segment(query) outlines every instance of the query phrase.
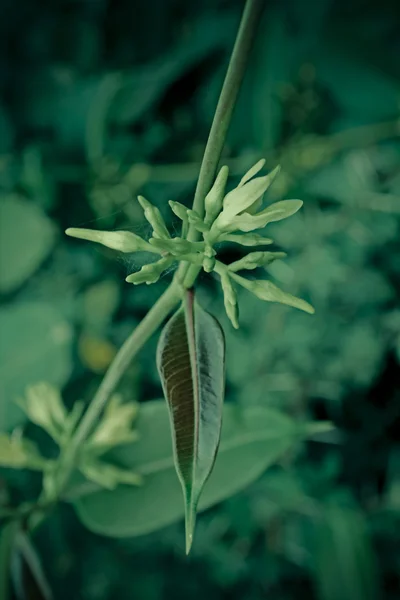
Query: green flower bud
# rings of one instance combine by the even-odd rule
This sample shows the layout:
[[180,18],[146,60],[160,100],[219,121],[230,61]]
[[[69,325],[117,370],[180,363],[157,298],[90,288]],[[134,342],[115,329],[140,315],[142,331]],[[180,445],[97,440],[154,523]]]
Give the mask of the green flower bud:
[[87,457],[83,457],[79,465],[79,469],[87,479],[107,489],[115,489],[119,484],[136,485],[141,485],[142,481],[142,477],[138,474],[115,466],[111,464],[100,461]]
[[232,220],[229,225],[229,230],[238,230],[246,232],[265,227],[268,223],[282,220],[291,216],[297,212],[302,207],[303,203],[301,200],[284,200],[272,204],[261,212],[253,216],[248,213],[244,213],[239,215]]
[[189,209],[187,215],[188,213],[189,223],[191,224],[200,232],[205,232],[209,231],[210,227],[209,225],[204,222],[204,221],[196,211]]
[[67,420],[67,413],[58,389],[45,382],[32,385],[28,387],[24,398],[17,402],[32,422],[41,427],[56,441],[60,439],[65,424]]
[[168,239],[170,236],[167,228],[161,213],[158,208],[154,206],[147,200],[142,196],[138,196],[139,203],[143,209],[145,217],[152,227],[154,232],[154,237],[163,238]]
[[221,283],[224,295],[224,304],[226,313],[234,328],[237,329],[239,328],[239,324],[238,320],[239,316],[239,312],[237,300],[237,296],[229,276],[227,272],[223,272],[219,274],[221,278]]
[[144,265],[138,272],[129,275],[126,279],[127,282],[135,284],[135,285],[143,283],[149,284],[157,282],[164,270],[166,270],[176,259],[173,257],[165,257],[156,262]]
[[253,179],[234,189],[225,196],[223,203],[223,210],[215,222],[215,227],[221,231],[233,230],[229,227],[233,218],[252,206],[266,191],[281,168],[277,166],[273,171],[266,176]]
[[229,170],[227,166],[223,166],[219,172],[215,181],[211,189],[205,198],[205,217],[204,222],[209,225],[211,225],[220,212],[222,207],[226,184],[229,174]]
[[236,282],[262,300],[284,304],[300,309],[310,314],[314,314],[315,310],[309,303],[290,294],[285,292],[269,281],[265,280],[248,280],[232,272],[231,276]]
[[240,244],[244,246],[258,246],[269,245],[273,243],[273,240],[269,238],[265,238],[259,234],[251,233],[237,235],[233,234],[225,234],[220,237],[219,241],[223,241]]
[[128,231],[103,231],[78,228],[69,228],[64,232],[69,236],[99,243],[109,248],[126,253],[141,251],[154,252],[154,249],[144,240],[140,236]]
[[176,256],[180,256],[182,254],[192,253],[198,251],[202,251],[205,245],[201,242],[191,242],[179,237],[176,237],[168,240],[163,239],[151,238],[149,241],[150,244],[160,250],[168,252]]
[[260,267],[266,266],[275,260],[283,258],[287,256],[285,252],[254,252],[247,255],[241,259],[232,263],[228,267],[229,271],[234,272],[245,269],[250,270]]
[[215,266],[216,260],[215,258],[216,252],[212,247],[212,246],[206,243],[206,245],[204,251],[203,268],[205,272],[209,273],[213,271]]
[[183,223],[187,223],[188,221],[188,208],[182,204],[178,202],[170,200],[169,202],[168,202],[171,208],[175,215],[183,221]]
[[129,443],[138,439],[137,432],[132,430],[132,425],[138,413],[138,403],[132,402],[123,404],[121,398],[118,394],[114,394],[107,405],[103,415],[93,434],[86,443],[84,449],[86,453],[90,453],[91,456],[99,456],[117,445]]

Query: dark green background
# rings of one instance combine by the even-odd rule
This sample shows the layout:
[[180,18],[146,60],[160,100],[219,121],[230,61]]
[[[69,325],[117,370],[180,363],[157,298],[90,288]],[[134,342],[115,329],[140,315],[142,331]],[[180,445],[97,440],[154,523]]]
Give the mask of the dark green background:
[[[35,542],[58,600],[150,599],[336,600],[393,599],[399,597],[400,453],[399,443],[400,382],[400,147],[399,142],[400,8],[388,0],[316,1],[268,1],[224,153],[234,181],[263,155],[270,169],[280,161],[283,171],[269,198],[303,198],[305,205],[300,214],[266,229],[278,248],[288,252],[288,260],[272,264],[270,275],[278,285],[309,300],[317,310],[313,318],[286,307],[265,304],[244,292],[240,295],[241,329],[235,333],[224,315],[220,289],[214,277],[202,275],[199,282],[202,305],[219,317],[227,336],[227,401],[277,407],[298,418],[333,419],[339,430],[323,442],[313,442],[284,460],[250,488],[200,516],[191,557],[184,556],[183,522],[142,538],[115,540],[88,533],[69,507],[61,507],[40,531]],[[139,266],[135,258],[117,256],[94,245],[64,237],[65,227],[125,228],[145,235],[149,232],[135,197],[139,191],[160,207],[172,228],[178,227],[166,208],[169,198],[189,204],[243,2],[218,0],[76,1],[2,0],[0,11],[0,111],[1,307],[2,396],[0,406],[0,428],[9,429],[21,419],[11,402],[31,381],[46,379],[62,387],[68,405],[81,398],[89,401],[116,349],[167,285],[170,275],[151,287],[126,285],[123,278]],[[152,339],[126,374],[120,390],[127,399],[145,401],[161,395],[154,359],[156,339]],[[3,498],[14,503],[37,495],[40,481],[31,475],[3,470],[0,481]],[[225,262],[241,257],[240,250],[232,247],[221,253]],[[26,432],[46,444],[32,425]]]

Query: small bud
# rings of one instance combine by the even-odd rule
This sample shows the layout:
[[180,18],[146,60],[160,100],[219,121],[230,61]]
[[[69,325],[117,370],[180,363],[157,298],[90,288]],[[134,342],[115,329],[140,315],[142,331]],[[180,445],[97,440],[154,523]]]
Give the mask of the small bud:
[[101,420],[92,436],[90,437],[85,446],[85,451],[90,453],[91,456],[103,454],[114,446],[129,443],[136,440],[138,437],[137,432],[132,430],[132,425],[138,413],[138,404],[133,402],[122,404],[120,396],[115,394],[109,402]]
[[232,324],[235,329],[239,329],[239,324],[238,320],[239,314],[237,299],[237,296],[229,276],[227,272],[222,272],[220,275],[221,279],[221,283],[224,295],[224,304],[226,313]]
[[314,314],[315,310],[309,303],[290,294],[285,292],[269,281],[265,280],[248,280],[232,272],[232,278],[243,287],[244,287],[262,300],[284,304],[300,309],[310,314]]
[[256,246],[269,245],[273,243],[273,240],[269,238],[265,238],[259,234],[251,233],[245,233],[240,235],[230,234],[226,234],[220,237],[219,241],[223,241],[240,244],[244,246]]
[[202,251],[203,247],[203,243],[191,242],[180,237],[176,237],[168,240],[154,238],[150,238],[149,243],[154,246],[160,250],[171,253],[175,256],[179,256],[183,254],[196,252],[198,250]]
[[86,457],[83,457],[78,467],[87,479],[107,489],[115,489],[119,484],[134,485],[141,485],[142,481],[142,477],[138,474],[115,466],[111,464]]
[[219,172],[215,181],[211,189],[205,198],[205,218],[204,220],[206,224],[211,225],[220,212],[222,207],[226,184],[229,174],[229,170],[227,166],[223,166]]
[[163,238],[168,239],[170,236],[167,228],[161,213],[158,208],[154,206],[147,200],[142,196],[138,196],[139,203],[143,209],[145,217],[152,227],[154,232],[154,237]]
[[38,383],[28,387],[26,391],[25,398],[20,400],[18,403],[32,422],[41,427],[55,440],[59,440],[63,429],[67,420],[67,413],[59,392],[56,388],[47,383]]
[[262,267],[267,265],[278,259],[285,258],[287,255],[283,252],[254,252],[247,255],[241,259],[232,263],[228,267],[229,271],[234,272],[245,269],[250,270],[254,269],[258,267]]
[[171,208],[175,215],[183,221],[183,223],[187,223],[188,221],[188,208],[182,204],[178,202],[170,200],[169,202],[168,202]]
[[143,283],[149,284],[157,282],[161,275],[164,270],[165,270],[174,262],[175,258],[173,257],[165,257],[156,262],[144,265],[138,272],[129,275],[126,279],[127,282],[135,284],[135,285]]
[[232,220],[230,226],[232,229],[247,232],[257,229],[264,228],[268,223],[282,220],[291,216],[297,212],[302,207],[303,203],[301,200],[283,200],[273,204],[254,216],[247,213],[240,214]]
[[223,210],[217,220],[219,223],[219,227],[221,230],[229,224],[232,218],[249,208],[263,195],[268,188],[279,171],[281,167],[276,167],[273,171],[266,176],[253,179],[241,186],[234,189],[225,196],[223,203]]
[[204,251],[203,268],[205,272],[209,273],[213,271],[215,266],[216,260],[215,258],[216,252],[212,247],[211,245],[207,244],[206,245]]
[[65,232],[67,235],[75,238],[82,239],[99,243],[109,248],[126,253],[141,251],[154,252],[154,249],[151,248],[148,243],[139,236],[129,231],[102,231],[79,228],[68,228]]
[[189,209],[188,212],[189,223],[193,225],[199,232],[206,232],[210,229],[209,225],[204,222],[204,221],[196,211]]
[[50,463],[40,455],[35,445],[31,442],[22,438],[19,434],[14,434],[10,436],[0,431],[0,467],[19,469],[25,468],[35,470],[42,470]]

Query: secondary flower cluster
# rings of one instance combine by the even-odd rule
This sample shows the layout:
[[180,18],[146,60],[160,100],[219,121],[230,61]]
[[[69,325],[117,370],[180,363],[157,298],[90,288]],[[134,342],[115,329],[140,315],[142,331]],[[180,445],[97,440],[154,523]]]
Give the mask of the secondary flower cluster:
[[[205,199],[205,212],[204,216],[178,202],[170,201],[169,205],[174,213],[182,222],[182,236],[172,237],[159,210],[141,195],[137,198],[153,231],[151,238],[147,241],[130,231],[100,231],[71,228],[66,230],[67,235],[96,242],[116,250],[128,253],[143,251],[160,255],[158,260],[145,265],[137,272],[131,274],[126,278],[127,282],[135,284],[156,282],[164,271],[175,262],[185,261],[200,266],[207,272],[215,271],[220,277],[226,312],[234,327],[238,328],[238,305],[235,284],[244,287],[261,299],[290,305],[310,313],[314,312],[313,307],[306,302],[281,290],[268,280],[250,280],[238,275],[236,271],[253,269],[265,266],[275,260],[286,256],[281,252],[255,251],[228,266],[216,259],[215,245],[225,241],[252,247],[270,245],[273,241],[253,232],[264,227],[269,223],[287,218],[297,212],[303,204],[301,200],[285,200],[274,203],[261,210],[263,196],[279,172],[280,168],[276,168],[266,176],[255,177],[265,164],[265,160],[260,160],[243,177],[236,188],[225,194],[229,171],[227,166],[222,167],[210,191]],[[202,235],[202,241],[193,242],[185,238],[190,227],[196,229]]]

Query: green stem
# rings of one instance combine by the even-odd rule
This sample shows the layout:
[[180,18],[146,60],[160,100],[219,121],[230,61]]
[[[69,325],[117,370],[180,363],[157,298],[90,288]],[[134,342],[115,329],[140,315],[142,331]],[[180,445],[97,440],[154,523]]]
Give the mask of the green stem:
[[[79,450],[87,439],[113,391],[132,360],[178,302],[181,297],[181,287],[178,281],[183,281],[187,268],[187,263],[181,263],[173,282],[156,303],[122,346],[108,370],[80,423],[70,443],[60,458],[60,466],[63,470],[60,487],[64,488],[75,465]],[[234,47],[208,139],[200,171],[194,199],[193,208],[202,215],[204,214],[204,199],[212,185],[241,83],[244,75],[256,27],[265,0],[247,0]],[[184,286],[192,286],[201,268],[192,264],[189,268],[189,276]],[[197,231],[191,226],[188,232],[188,240],[197,241]]]
[[[202,216],[204,215],[204,200],[214,181],[216,172],[239,91],[244,76],[256,30],[265,0],[247,0],[226,75],[217,106],[207,142],[194,196],[193,209]],[[185,281],[185,287],[191,288],[201,268],[192,265],[188,267],[182,264],[180,271],[180,277]],[[191,241],[197,241],[198,233],[194,226],[190,226],[187,239]]]
[[173,282],[158,300],[124,343],[110,366],[85,414],[80,423],[71,442],[70,451],[75,453],[86,439],[90,433],[92,428],[122,376],[134,357],[162,323],[166,317],[179,301],[181,294],[179,287]]
[[[246,68],[256,29],[265,0],[247,0],[232,53],[230,61],[217,106],[206,146],[194,197],[193,209],[203,217],[204,211],[204,200],[213,183],[228,129]],[[188,240],[194,241],[197,237],[197,232],[193,226],[189,228]]]

